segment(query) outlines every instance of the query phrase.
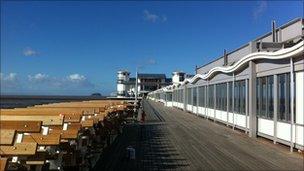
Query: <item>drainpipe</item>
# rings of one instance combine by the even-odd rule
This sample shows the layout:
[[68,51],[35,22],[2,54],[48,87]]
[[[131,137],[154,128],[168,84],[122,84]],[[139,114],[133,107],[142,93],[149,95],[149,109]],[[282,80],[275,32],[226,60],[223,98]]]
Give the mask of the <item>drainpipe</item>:
[[199,86],[197,86],[196,89],[196,99],[197,97],[196,102],[196,113],[198,117],[199,113],[198,115],[199,101]]
[[216,119],[216,104],[217,106],[216,102],[217,98],[216,100],[216,88],[217,88],[216,84],[213,84],[213,90],[214,88],[213,97],[213,102],[214,106],[213,104],[214,111],[213,109],[214,116],[214,120],[213,120],[215,123]]
[[206,119],[210,118],[209,117],[209,113],[208,115],[209,109],[208,111],[209,107],[209,80],[207,80],[207,87],[206,94],[207,92],[206,97],[207,101],[208,99],[207,103],[208,105],[208,109],[206,105]]
[[246,125],[245,132],[247,135],[248,130],[247,126],[248,128],[248,91],[249,93],[248,88],[248,79],[246,79],[245,82],[245,106],[246,120],[245,121]]
[[207,113],[206,115],[207,109],[207,87],[205,84],[204,89],[204,93],[205,91],[204,96],[204,100],[205,98],[204,103],[204,114],[206,119],[207,117]]
[[291,134],[290,141],[290,152],[293,152],[294,143],[293,140],[293,133],[294,117],[294,71],[293,58],[290,58],[290,96],[291,100],[290,104],[291,110],[291,123],[290,136]]
[[229,98],[229,82],[227,82],[226,85],[226,91],[227,89],[226,93],[227,91],[226,95],[227,99],[226,98],[227,102],[227,107],[226,105],[227,111],[227,117],[226,126],[229,126],[229,107],[230,103]]
[[184,111],[187,111],[187,86],[185,83],[183,93],[183,107]]
[[278,98],[279,100],[278,93],[278,76],[276,73],[274,76],[273,86],[274,84],[274,119],[273,117],[274,121],[274,138],[273,143],[276,144],[277,140],[277,123],[278,109],[279,105],[278,107]]
[[234,115],[235,111],[234,113],[234,105],[235,101],[234,103],[235,95],[234,96],[235,91],[234,93],[235,85],[235,74],[233,71],[233,75],[232,90],[232,105],[233,119],[233,131],[235,128],[235,121],[234,117],[235,119]]

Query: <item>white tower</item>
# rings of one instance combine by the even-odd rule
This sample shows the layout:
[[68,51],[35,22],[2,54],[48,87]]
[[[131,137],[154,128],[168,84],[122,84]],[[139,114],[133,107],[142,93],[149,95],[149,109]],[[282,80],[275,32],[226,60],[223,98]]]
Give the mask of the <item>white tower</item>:
[[176,85],[182,82],[183,80],[184,82],[185,77],[185,73],[181,71],[176,71],[172,73],[172,81],[173,85]]
[[130,73],[128,71],[124,70],[119,70],[117,73],[117,96],[119,97],[123,97],[127,96],[127,87],[126,82],[130,81],[129,80],[129,77]]

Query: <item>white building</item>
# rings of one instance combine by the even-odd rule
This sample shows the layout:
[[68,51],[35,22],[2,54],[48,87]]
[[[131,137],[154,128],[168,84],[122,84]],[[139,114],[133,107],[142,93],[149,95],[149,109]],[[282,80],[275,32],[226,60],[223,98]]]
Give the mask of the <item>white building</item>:
[[300,18],[289,22],[276,29],[274,22],[273,24],[272,31],[250,41],[236,50],[226,53],[212,61],[201,66],[195,68],[196,75],[191,78],[184,80],[181,84],[165,87],[148,94],[148,98],[162,102],[167,106],[178,108],[215,121],[224,123],[225,125],[245,131],[251,137],[263,137],[271,140],[275,143],[281,143],[290,146],[291,151],[295,148],[302,150],[304,149],[304,109],[303,105],[304,97],[304,32],[304,19]]
[[[184,81],[184,79],[188,77],[187,76],[184,72],[178,71],[172,73],[172,78],[167,78],[165,74],[159,74],[143,73],[139,73],[138,76],[138,92],[139,96],[141,96],[155,90],[174,84],[178,84]],[[135,95],[135,88],[136,78],[134,77],[130,78],[130,74],[131,73],[126,70],[119,70],[117,73],[117,97],[134,97]]]

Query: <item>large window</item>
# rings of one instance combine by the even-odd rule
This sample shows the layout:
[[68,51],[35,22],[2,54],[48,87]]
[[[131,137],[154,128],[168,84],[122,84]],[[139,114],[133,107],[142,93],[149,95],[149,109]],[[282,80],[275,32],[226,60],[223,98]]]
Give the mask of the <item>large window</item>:
[[239,89],[240,87],[240,83],[239,81],[235,81],[234,86],[234,113],[240,113],[240,93]]
[[182,89],[180,89],[180,103],[184,103],[184,90]]
[[222,98],[221,107],[222,112],[223,111],[227,111],[227,85],[228,84],[224,83],[222,85],[221,83],[221,88],[222,92],[221,90],[221,98],[222,96],[221,100]]
[[159,93],[156,93],[156,99],[160,99],[160,97]]
[[200,86],[202,87],[198,87],[198,92],[199,90],[198,94],[199,92],[199,106],[204,107],[205,107],[205,86]]
[[166,93],[167,98],[166,96],[167,100],[168,101],[172,101],[172,94],[173,93],[170,92]]
[[267,76],[267,101],[268,107],[267,111],[268,115],[269,118],[273,118],[274,110],[274,86],[273,82],[274,84],[273,76],[269,76],[268,78]]
[[240,114],[244,114],[245,116],[246,112],[246,92],[247,94],[246,89],[246,82],[247,81],[244,80],[240,81],[239,86],[240,86],[239,91],[240,89],[240,97],[239,95],[240,103],[239,101],[240,107]]
[[232,104],[233,101],[233,96],[232,95],[233,91],[232,93],[233,89],[232,90],[233,85],[232,82],[229,82],[228,85],[229,91],[228,89],[229,93],[228,92],[229,96],[229,112],[233,112],[233,102]]
[[256,95],[257,101],[257,113],[259,117],[262,117],[271,119],[273,118],[273,114],[274,106],[273,108],[274,103],[273,96],[274,96],[273,81],[273,76],[268,76],[266,77],[261,77],[257,79],[257,97]]
[[221,84],[216,84],[216,109],[219,110],[221,109]]
[[187,104],[192,105],[192,88],[188,88],[187,91]]
[[240,80],[242,81],[235,81],[234,84],[234,88],[232,88],[233,86],[233,82],[229,82],[228,89],[229,87],[229,112],[232,112],[240,114],[246,114],[246,84],[245,80]]
[[159,93],[160,95],[161,100],[165,100],[163,101],[167,100],[165,98],[165,93]]
[[181,90],[179,88],[178,93],[178,102],[181,103],[182,102],[181,95]]
[[288,73],[284,74],[278,75],[278,86],[279,90],[278,97],[279,98],[278,105],[279,106],[278,113],[278,120],[285,121],[290,121],[291,116],[290,105],[290,75],[291,74]]
[[227,109],[227,88],[226,83],[221,83],[223,84],[217,84],[216,87],[216,109],[219,110],[226,111]]
[[209,108],[213,109],[214,107],[214,85],[209,85],[208,88],[208,108]]
[[175,90],[173,90],[172,93],[172,101],[175,102]]
[[194,87],[192,92],[193,100],[193,104],[191,105],[196,106],[197,106],[197,87]]

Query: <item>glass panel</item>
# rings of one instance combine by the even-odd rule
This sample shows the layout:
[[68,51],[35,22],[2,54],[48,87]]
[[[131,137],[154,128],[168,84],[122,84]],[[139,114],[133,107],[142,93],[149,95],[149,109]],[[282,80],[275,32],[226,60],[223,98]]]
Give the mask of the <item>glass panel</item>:
[[172,101],[172,93],[168,92],[170,93],[167,93],[167,101]]
[[208,107],[212,109],[214,108],[214,85],[209,85],[208,92],[209,103]]
[[286,82],[285,78],[285,74],[283,74],[278,76],[279,92],[279,115],[278,119],[281,120],[286,120],[285,111],[285,101],[286,97],[285,82]]
[[232,107],[233,103],[232,105],[233,98],[232,93],[232,82],[229,82],[229,112],[233,112],[232,108],[233,110],[233,105]]
[[192,97],[192,90],[193,89],[189,88],[187,90],[187,104],[191,105],[192,103],[192,99],[191,101]]
[[220,108],[220,95],[219,97],[220,93],[220,85],[219,84],[215,85],[216,87],[216,97],[215,95],[216,99],[215,98],[216,101],[216,109],[219,110]]
[[239,82],[236,81],[234,84],[234,113],[239,113]]
[[291,114],[290,107],[290,103],[291,99],[290,94],[290,74],[288,73],[286,74],[284,74],[278,75],[279,93],[279,114],[278,119],[281,120],[286,121],[290,121],[290,112]]
[[256,109],[258,117],[260,114],[260,106],[259,108],[260,104],[259,106],[260,100],[260,94],[259,87],[260,83],[259,85],[260,79],[261,78],[257,78],[256,83]]
[[274,104],[273,97],[274,96],[273,93],[274,89],[273,91],[273,76],[268,76],[267,79],[267,84],[268,82],[267,89],[267,97],[268,103],[267,101],[268,107],[268,113],[267,117],[271,119],[273,119]]
[[290,90],[290,75],[291,74],[287,73],[285,79],[286,77],[286,84],[285,82],[286,86],[286,120],[289,121],[291,120],[291,110],[290,105],[291,101]]
[[197,88],[195,88],[197,87],[193,88],[192,95],[193,93],[193,105],[196,106],[197,104]]
[[261,93],[261,109],[260,116],[265,117],[266,117],[267,96],[267,90],[266,77],[264,77],[260,78],[261,82],[260,80],[261,85],[260,89]]
[[222,109],[223,111],[227,111],[227,85],[225,82],[223,85],[223,90],[222,88],[223,92],[223,104]]
[[205,107],[205,87],[203,86],[201,87],[199,87],[199,106],[204,107]]
[[245,80],[241,80],[243,81],[240,81],[240,86],[239,90],[240,90],[239,96],[239,100],[240,112],[238,113],[245,115],[245,101],[246,103],[245,95],[246,91],[245,93]]

